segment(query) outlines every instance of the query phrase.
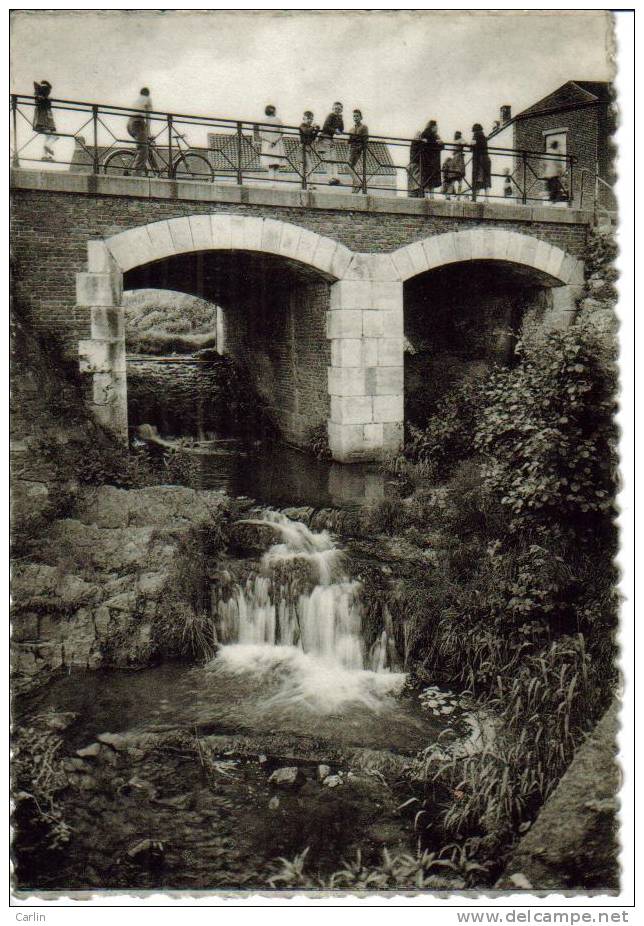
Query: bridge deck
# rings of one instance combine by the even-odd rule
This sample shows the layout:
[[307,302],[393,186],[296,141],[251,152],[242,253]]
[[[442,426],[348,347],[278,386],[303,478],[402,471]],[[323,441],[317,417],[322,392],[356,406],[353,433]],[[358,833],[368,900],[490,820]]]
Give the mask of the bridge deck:
[[10,175],[11,188],[15,189],[166,200],[226,203],[345,212],[378,213],[459,218],[494,221],[588,225],[593,223],[593,212],[545,204],[541,206],[502,201],[452,201],[340,193],[323,190],[297,190],[233,184],[219,184],[140,177],[117,177],[80,173],[22,169],[12,169]]

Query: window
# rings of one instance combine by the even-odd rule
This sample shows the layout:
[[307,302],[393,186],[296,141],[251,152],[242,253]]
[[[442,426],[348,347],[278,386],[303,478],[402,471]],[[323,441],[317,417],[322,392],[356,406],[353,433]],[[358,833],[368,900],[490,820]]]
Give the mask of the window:
[[556,129],[556,130],[543,131],[544,143],[544,151],[548,151],[553,141],[558,141],[558,153],[566,157],[567,152],[567,129]]

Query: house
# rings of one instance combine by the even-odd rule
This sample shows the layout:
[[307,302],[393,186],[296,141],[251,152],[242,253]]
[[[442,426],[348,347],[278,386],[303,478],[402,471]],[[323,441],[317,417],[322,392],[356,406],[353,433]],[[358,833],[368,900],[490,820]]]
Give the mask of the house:
[[[238,138],[234,133],[207,133],[207,147],[193,149],[207,158],[212,166],[215,182],[237,182]],[[388,146],[384,142],[369,141],[366,165],[369,192],[378,195],[397,195],[396,172]],[[241,137],[241,159],[244,183],[255,182],[262,184],[268,180],[268,170],[262,163],[257,129],[252,134],[244,133]],[[281,185],[302,187],[302,154],[298,136],[284,135],[286,161],[279,171],[278,180]],[[352,192],[353,178],[348,165],[349,150],[346,139],[340,139],[335,142],[337,160],[341,161],[338,172],[342,184],[333,188],[333,192]],[[82,136],[77,136],[69,170],[77,172],[90,172],[93,168],[93,151]],[[327,182],[327,167],[314,151],[309,151],[306,166],[307,186],[325,186]],[[115,147],[99,146],[98,157],[100,166]],[[168,160],[168,147],[159,145],[155,149],[164,163]]]
[[[610,138],[615,130],[616,113],[612,85],[607,82],[570,80],[514,117],[508,105],[502,106],[500,124],[487,136],[490,148],[508,148],[530,152],[545,152],[552,141],[557,140],[561,155],[574,157],[572,184],[573,204],[578,207],[590,207],[594,199],[594,190],[596,186],[599,205],[609,211],[616,211],[616,200],[612,188],[615,178],[612,168],[613,146]],[[531,198],[545,197],[544,183],[538,172],[529,168],[525,170],[527,195]],[[519,188],[523,189],[524,173],[522,158],[518,156],[514,157],[513,173]],[[494,173],[502,174],[508,159],[491,151]],[[494,186],[502,185],[502,180],[496,176]],[[529,163],[533,166],[538,163],[530,156]],[[492,191],[500,194],[500,188]]]

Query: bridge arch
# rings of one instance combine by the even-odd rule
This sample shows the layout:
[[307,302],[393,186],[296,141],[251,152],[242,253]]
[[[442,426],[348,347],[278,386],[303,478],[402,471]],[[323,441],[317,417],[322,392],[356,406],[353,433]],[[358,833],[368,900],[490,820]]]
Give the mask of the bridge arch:
[[121,303],[124,274],[143,266],[205,252],[242,252],[270,256],[313,273],[326,286],[326,333],[318,328],[319,352],[328,355],[328,371],[325,384],[317,384],[328,400],[328,439],[334,459],[345,462],[374,459],[400,449],[404,434],[404,287],[413,278],[450,265],[487,262],[522,267],[534,273],[551,294],[550,323],[564,327],[571,318],[583,276],[583,262],[545,240],[499,227],[471,228],[432,235],[389,252],[370,253],[354,252],[338,241],[287,221],[239,214],[211,213],[168,218],[87,242],[87,272],[77,274],[77,305],[91,311],[91,338],[80,342],[81,371],[92,374],[90,402],[101,423],[122,435],[127,434],[127,389],[123,310]]

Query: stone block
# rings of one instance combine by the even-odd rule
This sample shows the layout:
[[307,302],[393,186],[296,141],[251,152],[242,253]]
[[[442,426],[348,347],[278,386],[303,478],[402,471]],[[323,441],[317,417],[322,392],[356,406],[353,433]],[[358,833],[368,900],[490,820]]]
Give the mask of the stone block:
[[378,395],[397,395],[403,392],[404,388],[404,377],[403,366],[395,367],[373,367],[366,369],[365,374],[366,390],[367,394]]
[[[244,250],[244,237],[245,217],[240,215],[229,215],[230,225],[230,247],[234,250]],[[211,214],[211,223],[218,217]]]
[[404,247],[391,253],[391,258],[397,272],[399,278],[403,281],[408,279],[415,275],[415,271],[407,248]]
[[328,424],[329,445],[333,459],[339,462],[348,462],[357,455],[359,456],[365,454],[364,441],[364,424],[353,425],[336,423],[331,420]]
[[317,246],[319,236],[313,232],[303,228],[297,250],[297,259],[301,262],[305,264],[311,265],[313,261],[313,257]]
[[173,241],[167,220],[160,221],[152,223],[147,226],[147,231],[151,244],[151,251],[154,255],[153,259],[157,260],[175,254]]
[[211,248],[218,250],[230,250],[232,246],[232,217],[229,215],[220,215],[212,214],[208,217],[210,224],[210,228]]
[[[148,226],[143,225],[137,228],[130,229],[107,240],[108,247],[115,259],[119,267],[123,271],[154,261],[166,255],[165,251],[159,254],[148,231]],[[174,244],[171,251],[166,253],[174,253]]]
[[404,339],[400,337],[391,338],[387,337],[382,337],[377,342],[377,365],[383,367],[395,367],[403,365],[404,349]]
[[363,445],[365,450],[370,451],[381,451],[383,444],[383,424],[378,422],[364,425],[363,432]]
[[[96,190],[99,195],[104,195],[149,198],[150,192],[150,182],[147,177],[103,175],[95,175]],[[93,175],[86,175],[88,179]]]
[[194,215],[189,217],[192,240],[196,250],[205,251],[212,249],[213,243],[211,222],[209,215]]
[[92,373],[125,372],[126,364],[125,341],[121,339],[96,339],[80,340],[79,345],[79,368],[81,373]]
[[330,396],[365,396],[369,391],[366,384],[367,371],[361,367],[332,367],[328,367],[328,391]]
[[373,338],[363,337],[362,342],[362,365],[365,367],[373,367],[378,365],[378,354],[379,344],[382,339],[378,338]]
[[368,396],[331,396],[331,421],[340,424],[362,424],[369,423],[373,420],[373,414],[372,397]]
[[382,335],[386,338],[391,338],[403,335],[403,312],[402,307],[396,311],[385,311],[381,312],[382,320]]
[[120,304],[122,293],[122,274],[118,272],[110,273],[76,273],[76,302],[78,306],[112,306]]
[[330,307],[332,310],[337,309],[368,309],[372,308],[372,284],[368,281],[346,280],[340,280],[331,286],[330,291]]
[[493,229],[489,227],[474,229],[470,231],[472,246],[472,259],[475,260],[489,259],[494,258]]
[[207,181],[199,181],[184,179],[176,179],[176,198],[185,201],[190,201],[211,202],[214,198],[214,192],[213,185]]
[[426,254],[420,241],[417,241],[406,247],[406,250],[411,262],[413,270],[413,275],[418,275],[427,271],[429,267]]
[[265,252],[279,254],[280,252],[280,241],[282,229],[282,222],[273,219],[265,218],[263,224],[261,246],[261,250]]
[[280,253],[287,258],[297,259],[297,250],[302,231],[301,227],[287,223],[282,223],[282,228],[280,242]]
[[547,242],[538,238],[533,260],[533,266],[537,269],[541,270],[545,272],[549,261],[551,245]]
[[116,269],[114,262],[107,247],[106,242],[102,239],[90,239],[87,243],[87,251],[88,255],[87,268],[90,273],[109,273]]
[[521,248],[519,258],[521,264],[531,267],[533,266],[537,248],[537,239],[531,236],[525,235],[521,244]]
[[547,273],[559,280],[561,279],[561,270],[567,255],[560,248],[552,247],[550,256],[546,270]]
[[327,338],[359,338],[362,336],[363,314],[360,310],[327,311]]
[[125,333],[124,316],[124,310],[122,306],[107,307],[99,306],[93,306],[91,309],[91,339],[124,338]]
[[376,281],[371,284],[371,305],[363,308],[368,308],[382,310],[402,310],[403,302],[403,284],[400,282],[382,281]]
[[456,250],[454,233],[448,233],[437,236],[433,241],[433,248],[430,253],[431,240],[427,242],[423,242],[423,246],[426,252],[429,264],[431,268],[455,262],[460,259],[457,254]]
[[330,238],[320,237],[318,240],[312,261],[313,266],[326,273],[331,273],[331,269],[333,265],[333,260],[337,247],[337,243]]
[[176,217],[168,220],[168,225],[173,243],[174,253],[185,253],[194,250],[194,246],[190,228],[190,223],[188,217]]
[[373,421],[378,422],[402,422],[404,419],[404,399],[402,394],[397,395],[379,395],[373,397]]
[[245,217],[244,232],[244,249],[251,251],[261,251],[262,247],[263,225],[264,219],[257,217],[250,217]]
[[339,280],[345,276],[353,256],[353,252],[343,245],[338,242],[331,265],[330,272],[333,276]]
[[385,320],[385,316],[391,314],[380,311],[365,311],[360,313],[362,317],[362,333],[365,338],[382,338],[385,334],[385,330],[384,326]]
[[173,179],[163,178],[149,178],[150,198],[169,200],[175,200],[179,198],[178,185],[177,181]]
[[394,453],[398,451],[402,448],[404,439],[404,426],[402,421],[383,423],[383,441],[382,446],[384,452]]
[[363,253],[355,253],[345,275],[347,280],[356,280],[371,281],[373,278],[373,260],[375,255]]
[[454,234],[454,247],[457,261],[470,261],[472,258],[472,240],[470,232],[467,229]]
[[363,366],[362,359],[362,339],[358,338],[334,338],[331,342],[331,362],[333,367],[344,368],[359,367]]
[[584,269],[583,262],[571,255],[567,255],[562,264],[560,272],[562,281],[563,280],[568,284],[583,284],[584,280]]

